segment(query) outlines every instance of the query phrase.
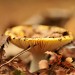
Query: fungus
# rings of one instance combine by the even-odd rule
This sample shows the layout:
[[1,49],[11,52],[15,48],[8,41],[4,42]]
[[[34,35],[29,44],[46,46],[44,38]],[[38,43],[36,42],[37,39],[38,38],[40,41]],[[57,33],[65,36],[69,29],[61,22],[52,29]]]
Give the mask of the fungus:
[[[57,37],[51,38],[53,37],[50,38],[46,37],[48,38],[42,37],[38,37],[40,38],[36,37],[35,38],[29,37],[21,37],[13,36],[13,34],[11,31],[11,35],[7,34],[8,35],[9,35],[11,40],[9,41],[11,42],[15,45],[23,49],[27,49],[29,47],[33,47],[28,51],[32,53],[33,59],[31,63],[30,70],[30,72],[34,72],[38,70],[39,68],[39,61],[46,59],[45,58],[44,52],[45,53],[47,51],[54,51],[59,48],[71,42],[73,39],[72,35],[68,32],[69,35],[61,36],[62,37]],[[56,30],[60,32],[62,29],[63,28],[56,27],[61,30]],[[47,33],[49,33],[47,30],[46,28]],[[49,30],[50,32],[51,27]],[[59,40],[60,38],[61,40],[62,41]],[[16,39],[13,39],[14,38]]]

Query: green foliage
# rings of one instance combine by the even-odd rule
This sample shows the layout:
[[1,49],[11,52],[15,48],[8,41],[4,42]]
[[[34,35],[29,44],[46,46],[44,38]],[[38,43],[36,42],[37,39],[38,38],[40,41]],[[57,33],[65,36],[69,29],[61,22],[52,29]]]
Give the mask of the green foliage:
[[20,71],[20,70],[16,70],[12,73],[15,75],[26,75],[26,74]]

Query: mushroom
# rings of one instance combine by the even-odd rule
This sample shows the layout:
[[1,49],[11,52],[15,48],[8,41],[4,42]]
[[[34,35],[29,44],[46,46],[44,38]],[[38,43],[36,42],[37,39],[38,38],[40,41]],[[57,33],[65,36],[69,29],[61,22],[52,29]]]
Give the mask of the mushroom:
[[41,60],[39,63],[39,68],[42,69],[48,69],[49,67],[48,61],[46,60]]
[[[42,37],[41,38],[39,37],[40,38],[34,37],[36,38],[29,37],[25,38],[27,37],[17,37],[13,35],[13,33],[10,34],[12,35],[6,34],[10,36],[10,42],[11,42],[15,45],[21,48],[26,49],[30,47],[33,47],[28,51],[31,52],[33,56],[33,60],[32,60],[30,68],[30,72],[34,72],[38,70],[39,68],[39,61],[43,60],[44,58],[45,60],[45,55],[43,54],[47,51],[53,51],[71,42],[73,39],[72,35],[68,32],[68,35],[59,37],[54,37],[56,38],[52,37],[54,38],[50,37],[52,38],[46,37],[48,38]],[[61,27],[60,29],[62,29]]]

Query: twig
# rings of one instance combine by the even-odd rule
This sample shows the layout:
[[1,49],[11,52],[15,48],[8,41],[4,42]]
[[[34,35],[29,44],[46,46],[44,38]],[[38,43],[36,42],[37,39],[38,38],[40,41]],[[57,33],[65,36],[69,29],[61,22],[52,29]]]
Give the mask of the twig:
[[35,46],[35,45],[31,47],[27,47],[29,48],[23,50],[23,51],[20,52],[8,61],[7,61],[4,63],[0,65],[0,68],[5,65],[9,63],[19,56],[28,51]]

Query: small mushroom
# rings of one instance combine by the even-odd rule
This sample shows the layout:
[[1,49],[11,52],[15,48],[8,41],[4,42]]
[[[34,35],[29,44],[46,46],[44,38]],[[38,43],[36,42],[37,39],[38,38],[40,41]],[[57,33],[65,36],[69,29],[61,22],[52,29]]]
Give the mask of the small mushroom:
[[46,60],[41,60],[39,63],[39,68],[42,69],[48,69],[49,67],[48,61]]
[[11,32],[10,40],[12,43],[21,48],[26,49],[29,47],[34,47],[29,50],[31,52],[33,56],[33,60],[32,60],[30,68],[30,72],[34,72],[38,70],[39,68],[39,61],[43,60],[44,59],[45,59],[44,53],[47,51],[53,51],[69,43],[73,40],[73,38],[70,34],[66,36],[63,36],[54,38],[50,38],[46,37],[48,38],[41,37],[43,38],[36,38],[38,37],[34,38],[30,37],[31,38],[21,37],[22,38],[14,36],[13,36]]
[[66,61],[70,63],[74,61],[73,60],[71,57],[67,57],[66,60]]

